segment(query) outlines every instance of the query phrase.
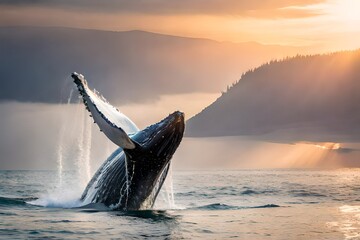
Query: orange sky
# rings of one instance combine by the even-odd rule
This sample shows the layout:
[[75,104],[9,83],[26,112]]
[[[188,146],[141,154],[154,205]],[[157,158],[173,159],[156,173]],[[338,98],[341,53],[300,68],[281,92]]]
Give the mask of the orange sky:
[[136,2],[128,0],[110,0],[102,1],[96,0],[50,1],[30,1],[33,3],[23,0],[16,4],[6,3],[0,3],[0,26],[22,25],[49,26],[61,26],[100,29],[119,31],[137,29],[174,35],[208,38],[220,41],[226,41],[239,42],[254,41],[266,44],[297,45],[312,45],[321,50],[351,49],[360,47],[360,16],[358,12],[360,8],[360,0],[301,0],[291,1],[287,0],[255,1],[215,0],[177,1],[156,0],[149,2]]

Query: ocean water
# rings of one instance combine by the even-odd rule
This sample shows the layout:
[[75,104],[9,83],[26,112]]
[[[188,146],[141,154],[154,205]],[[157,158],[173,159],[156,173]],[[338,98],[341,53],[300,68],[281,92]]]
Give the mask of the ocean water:
[[62,187],[59,183],[56,171],[0,171],[0,239],[7,239],[175,239],[360,239],[360,169],[316,170],[298,170],[250,170],[228,171],[173,171],[175,206],[169,207],[164,194],[160,194],[154,209],[150,210],[127,212],[113,211],[97,206],[76,207],[80,206],[77,200],[83,190],[73,172],[67,172],[62,180]]

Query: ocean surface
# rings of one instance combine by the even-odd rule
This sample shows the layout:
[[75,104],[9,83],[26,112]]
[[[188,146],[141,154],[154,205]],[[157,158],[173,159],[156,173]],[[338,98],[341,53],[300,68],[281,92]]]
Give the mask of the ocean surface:
[[161,193],[154,209],[150,210],[127,212],[113,211],[97,206],[80,207],[78,199],[82,191],[81,185],[73,172],[67,172],[60,180],[56,171],[0,171],[0,239],[7,239],[175,239],[360,239],[360,169],[316,170],[298,170],[250,170],[228,171],[174,171],[172,175],[173,183],[174,203],[167,201],[167,194]]

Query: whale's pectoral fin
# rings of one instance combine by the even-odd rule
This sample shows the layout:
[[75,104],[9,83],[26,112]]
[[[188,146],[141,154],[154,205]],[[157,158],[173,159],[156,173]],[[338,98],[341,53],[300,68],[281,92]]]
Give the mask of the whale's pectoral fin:
[[102,132],[114,143],[120,147],[126,149],[131,149],[135,148],[135,143],[129,138],[128,134],[133,134],[139,130],[135,124],[128,118],[109,103],[101,96],[100,96],[89,88],[85,79],[84,76],[75,72],[71,75],[74,80],[83,99],[84,104],[99,127]]

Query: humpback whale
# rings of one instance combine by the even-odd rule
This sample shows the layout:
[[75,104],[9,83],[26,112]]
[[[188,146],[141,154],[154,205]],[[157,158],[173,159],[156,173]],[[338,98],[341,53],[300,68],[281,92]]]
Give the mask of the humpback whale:
[[166,178],[171,163],[171,159],[182,139],[185,126],[183,113],[178,111],[171,114],[159,122],[148,127],[142,130],[138,129],[134,122],[119,111],[95,91],[91,91],[83,75],[75,72],[71,75],[81,95],[86,108],[90,113],[90,115],[103,133],[114,143],[120,147],[106,159],[97,171],[88,184],[81,197],[84,204],[97,203],[101,203],[115,210],[138,210],[151,208],[154,204],[157,196]]

